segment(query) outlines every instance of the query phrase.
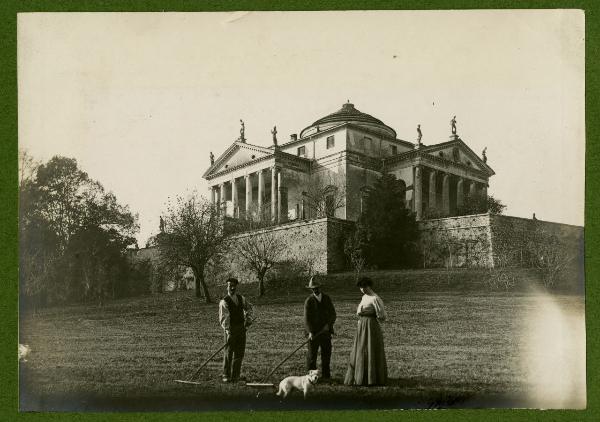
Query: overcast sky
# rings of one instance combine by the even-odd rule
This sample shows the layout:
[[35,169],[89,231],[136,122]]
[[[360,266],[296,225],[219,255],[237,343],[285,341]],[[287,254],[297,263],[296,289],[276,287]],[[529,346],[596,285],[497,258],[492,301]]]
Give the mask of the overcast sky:
[[197,189],[206,196],[209,188],[202,175],[209,165],[210,150],[218,157],[239,135],[239,119],[245,120],[248,143],[270,146],[272,126],[277,125],[280,142],[350,100],[358,110],[373,115],[396,130],[400,139],[414,141],[416,124],[421,124],[426,145],[446,141],[450,132],[449,120],[456,114],[459,136],[478,154],[487,146],[488,163],[497,173],[490,180],[489,192],[508,206],[506,214],[560,222],[583,225],[584,183],[584,17],[581,11],[470,11],[382,12],[124,13],[98,13],[20,14],[18,19],[19,145],[41,161],[58,154],[76,158],[81,168],[140,216],[140,246],[158,230],[159,216],[168,198]]

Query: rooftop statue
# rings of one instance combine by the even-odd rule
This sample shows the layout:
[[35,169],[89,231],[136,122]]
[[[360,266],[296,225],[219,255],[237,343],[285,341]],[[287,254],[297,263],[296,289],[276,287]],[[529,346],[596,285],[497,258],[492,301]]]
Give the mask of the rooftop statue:
[[273,139],[273,145],[276,146],[277,146],[277,136],[276,138],[277,130],[275,125],[271,131],[271,132]]
[[483,162],[485,163],[487,162],[487,158],[486,153],[487,147],[485,147],[482,152],[482,154]]
[[422,132],[420,128],[420,124],[418,124],[417,127],[417,141],[419,145],[421,144],[422,134]]
[[456,125],[457,121],[456,120],[456,116],[454,116],[451,121],[450,123],[451,125],[451,130],[453,135],[456,135],[457,131]]
[[243,120],[240,119],[241,126],[240,131],[240,140],[241,142],[245,142],[246,141],[245,134],[245,125],[243,121]]
[[210,155],[210,164],[213,165],[214,165],[214,155],[211,150]]

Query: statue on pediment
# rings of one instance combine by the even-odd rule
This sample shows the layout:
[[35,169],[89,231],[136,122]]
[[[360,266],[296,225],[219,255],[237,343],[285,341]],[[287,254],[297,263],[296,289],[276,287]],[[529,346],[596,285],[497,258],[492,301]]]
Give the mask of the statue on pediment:
[[420,147],[422,136],[422,132],[420,126],[420,124],[418,124],[417,127],[417,143]]
[[210,155],[210,162],[211,166],[214,165],[214,155],[211,150]]
[[483,162],[486,163],[487,161],[487,157],[486,153],[487,147],[485,147],[482,152],[482,154]]
[[240,141],[245,143],[246,140],[245,135],[245,126],[244,121],[240,119],[241,126],[240,131]]
[[460,154],[459,149],[458,147],[454,147],[452,150],[453,158],[455,162],[460,162]]
[[451,131],[453,135],[456,135],[457,131],[456,122],[457,124],[456,117],[455,115],[450,122],[451,126]]
[[278,142],[277,139],[276,134],[277,136],[277,130],[275,125],[271,131],[271,132],[273,139],[273,145],[275,146],[279,145],[276,143]]

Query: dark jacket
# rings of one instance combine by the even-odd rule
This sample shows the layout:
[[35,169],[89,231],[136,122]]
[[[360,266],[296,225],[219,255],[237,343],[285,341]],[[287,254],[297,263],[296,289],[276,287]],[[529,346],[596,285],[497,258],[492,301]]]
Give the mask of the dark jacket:
[[321,292],[322,298],[321,302],[318,301],[315,296],[311,294],[305,301],[304,312],[305,330],[309,333],[317,334],[327,324],[329,324],[329,332],[333,335],[333,325],[336,319],[336,312],[332,302],[329,296]]
[[236,298],[238,302],[237,306],[228,294],[223,299],[227,307],[230,317],[230,327],[236,327],[243,326],[245,322],[245,317],[244,313],[243,300],[242,296],[236,294]]

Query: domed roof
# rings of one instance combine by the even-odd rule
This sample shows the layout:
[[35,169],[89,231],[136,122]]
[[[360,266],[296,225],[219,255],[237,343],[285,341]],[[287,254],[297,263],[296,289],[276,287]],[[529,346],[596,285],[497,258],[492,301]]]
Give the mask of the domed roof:
[[396,133],[393,129],[386,125],[380,120],[368,114],[362,112],[355,108],[353,103],[348,102],[343,104],[341,109],[322,118],[314,122],[314,123],[302,130],[300,137],[302,137],[306,134],[312,134],[310,128],[315,131],[327,129],[329,127],[338,125],[338,124],[347,122],[352,123],[382,132],[386,135],[396,138]]

